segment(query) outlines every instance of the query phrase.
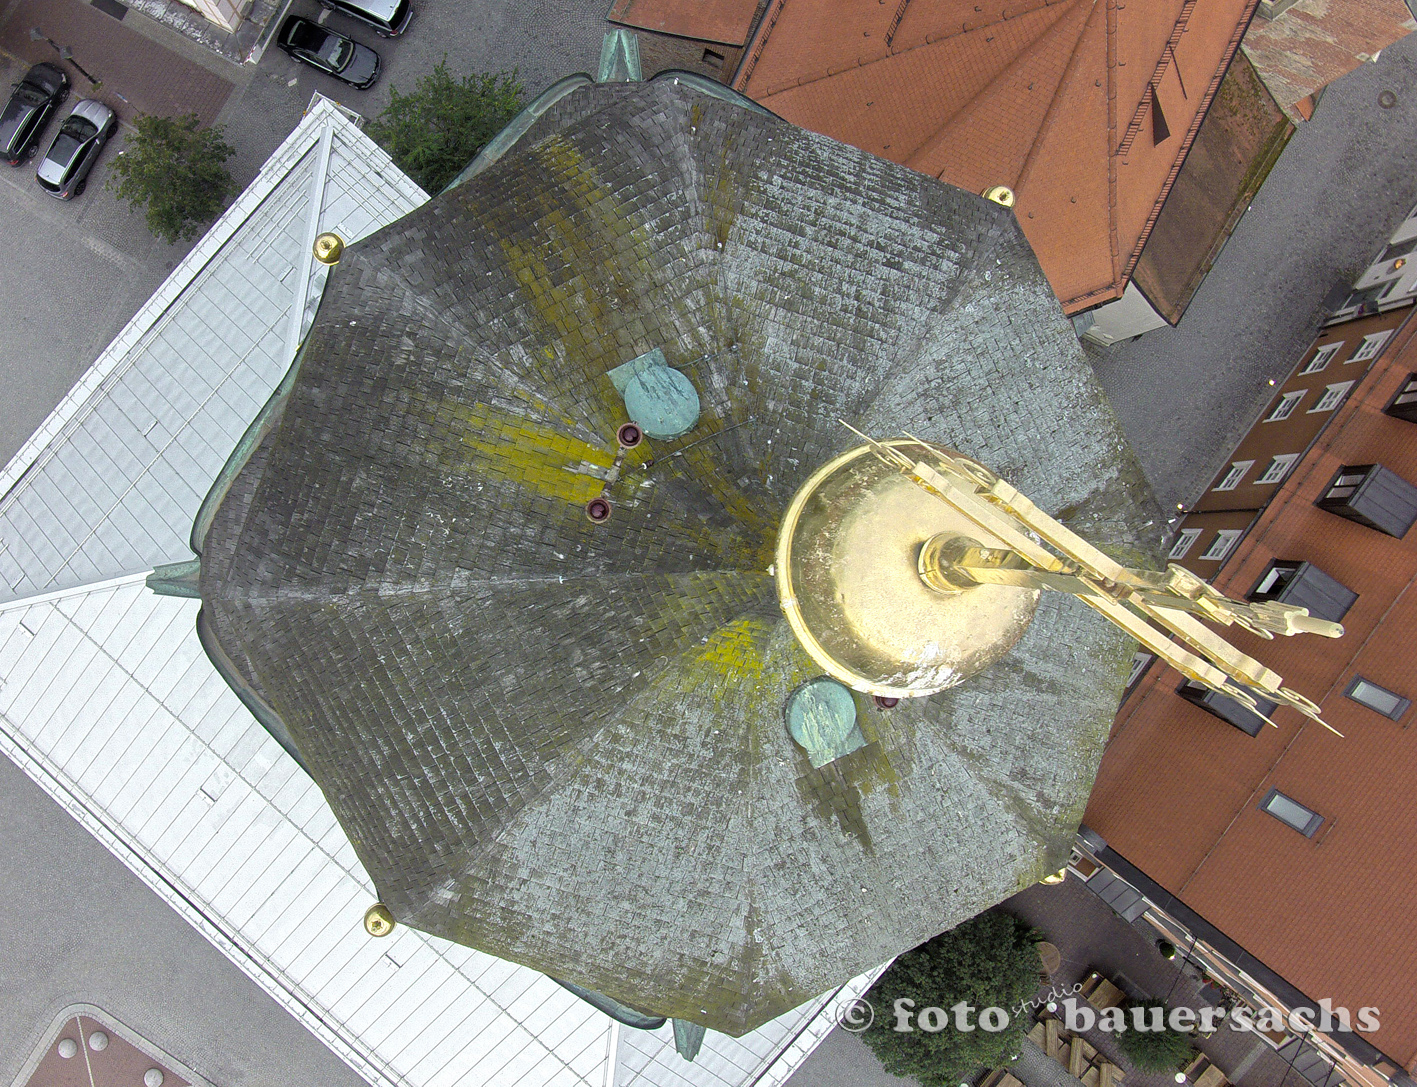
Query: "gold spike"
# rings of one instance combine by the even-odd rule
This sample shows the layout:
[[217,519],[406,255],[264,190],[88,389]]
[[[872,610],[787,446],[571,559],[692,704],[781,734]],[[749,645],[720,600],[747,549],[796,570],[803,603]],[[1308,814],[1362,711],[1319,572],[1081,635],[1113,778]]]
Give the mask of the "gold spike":
[[1172,563],[1165,571],[1126,568],[1039,509],[1032,501],[982,465],[950,454],[908,433],[906,439],[934,452],[938,463],[913,462],[901,450],[876,441],[843,420],[842,424],[868,444],[880,460],[897,467],[919,487],[949,504],[987,534],[1002,542],[1008,549],[970,547],[971,540],[930,540],[921,551],[918,570],[926,584],[944,593],[968,592],[971,584],[1003,584],[1068,592],[1109,619],[1182,674],[1242,704],[1274,725],[1258,708],[1251,689],[1310,718],[1337,735],[1342,735],[1322,720],[1320,706],[1282,685],[1282,677],[1242,652],[1199,621],[1199,616],[1226,626],[1235,625],[1264,638],[1310,633],[1326,637],[1342,636],[1342,625],[1310,617],[1306,609],[1273,602],[1256,604],[1227,597],[1189,571]]

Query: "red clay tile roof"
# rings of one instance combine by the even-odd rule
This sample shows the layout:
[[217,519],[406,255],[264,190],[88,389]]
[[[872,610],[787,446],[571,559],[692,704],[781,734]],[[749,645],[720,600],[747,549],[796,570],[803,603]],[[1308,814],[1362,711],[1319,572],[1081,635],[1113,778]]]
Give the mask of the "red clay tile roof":
[[[1000,183],[1016,191],[1016,212],[1058,296],[1072,313],[1119,296],[1257,0],[969,0],[772,0],[732,84],[788,120],[976,192]],[[1152,98],[1164,119],[1158,125]]]
[[[1347,634],[1338,640],[1295,638],[1262,642],[1230,629],[1227,636],[1321,705],[1325,719],[1345,734],[1342,739],[1284,709],[1258,737],[1252,738],[1175,695],[1178,673],[1155,665],[1121,709],[1084,819],[1111,847],[1312,999],[1330,998],[1337,1007],[1379,1007],[1381,1027],[1367,1039],[1409,1070],[1417,1071],[1417,1007],[1410,995],[1417,972],[1417,885],[1412,878],[1412,827],[1417,824],[1417,710],[1394,722],[1343,696],[1354,674],[1417,700],[1417,680],[1411,667],[1417,606],[1417,530],[1398,540],[1315,507],[1340,465],[1381,463],[1407,480],[1417,480],[1417,427],[1382,412],[1417,367],[1417,324],[1409,322],[1298,465],[1218,576],[1215,586],[1235,597],[1249,592],[1274,558],[1308,560],[1360,595],[1343,620]],[[1270,789],[1277,788],[1325,818],[1314,838],[1306,838],[1258,808]]]
[[1241,45],[1281,108],[1296,119],[1306,119],[1313,106],[1306,111],[1299,103],[1353,69],[1417,27],[1403,0],[1300,0],[1273,20],[1256,18]]
[[758,0],[616,0],[607,17],[610,22],[655,32],[712,42],[741,46],[746,42],[758,7]]

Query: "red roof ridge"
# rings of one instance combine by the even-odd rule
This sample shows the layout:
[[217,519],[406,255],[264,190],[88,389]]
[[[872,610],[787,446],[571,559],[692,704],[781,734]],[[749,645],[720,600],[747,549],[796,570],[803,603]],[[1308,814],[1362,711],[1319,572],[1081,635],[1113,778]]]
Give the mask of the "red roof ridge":
[[[845,72],[906,56],[914,52],[991,30],[1036,13],[1058,11],[1049,29],[1064,17],[1061,10],[1075,6],[1075,0],[1052,0],[1011,17],[1006,16],[946,34],[926,35],[923,41],[898,49],[891,47],[891,42],[910,0],[902,0],[885,39],[885,50],[878,55],[865,60],[858,58],[856,63],[828,69],[822,74],[760,89],[754,97],[760,100],[790,90],[831,79]],[[750,55],[731,84],[738,90],[748,82],[761,50],[758,46],[759,41],[765,43],[771,28],[767,26],[770,18],[774,21],[785,0],[778,0],[777,5],[764,16],[760,33],[749,45]]]
[[1050,132],[1060,108],[1060,104],[1065,92],[1077,74],[1079,58],[1082,54],[1087,17],[1092,13],[1090,8],[1085,11],[1082,30],[1080,29],[1048,109],[1035,134],[1029,150],[1013,187],[1017,190],[1022,190],[1028,181],[1036,162],[1036,152],[1044,136]]

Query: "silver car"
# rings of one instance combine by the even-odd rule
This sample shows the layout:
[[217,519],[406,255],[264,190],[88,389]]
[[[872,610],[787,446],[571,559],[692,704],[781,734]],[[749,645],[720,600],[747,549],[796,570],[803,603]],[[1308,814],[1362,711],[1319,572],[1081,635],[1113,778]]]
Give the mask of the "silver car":
[[99,100],[81,100],[64,121],[36,171],[38,183],[49,194],[59,199],[70,199],[84,192],[88,176],[104,145],[117,128],[117,118],[113,111]]

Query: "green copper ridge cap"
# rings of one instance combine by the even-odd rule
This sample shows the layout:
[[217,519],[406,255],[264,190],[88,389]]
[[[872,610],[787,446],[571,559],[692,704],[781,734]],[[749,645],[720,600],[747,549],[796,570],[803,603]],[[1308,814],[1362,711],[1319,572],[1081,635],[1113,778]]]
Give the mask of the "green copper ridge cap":
[[768,117],[781,118],[770,110],[730,87],[715,80],[698,73],[680,69],[666,69],[655,74],[648,82],[652,83],[670,81],[676,85],[681,84],[699,92]]
[[201,562],[199,558],[154,567],[146,580],[147,587],[157,595],[183,598],[200,599],[200,578]]
[[[503,128],[441,192],[448,192],[479,174],[509,153],[530,128],[559,100],[582,87],[605,82],[639,82],[643,79],[637,38],[632,32],[622,29],[606,33],[603,40],[602,53],[597,80],[585,73],[571,74],[552,83]],[[771,111],[733,89],[697,73],[678,69],[659,72],[649,82],[668,80],[688,86],[700,92],[766,116],[776,117]]]
[[282,415],[288,398],[298,376],[305,349],[303,342],[285,375],[240,439],[215,479],[197,512],[189,540],[189,545],[194,553],[200,556],[208,532],[217,512],[231,485],[265,437],[272,431]]
[[635,1029],[650,1030],[657,1029],[665,1023],[665,1017],[646,1014],[603,994],[568,981],[547,975],[554,982],[621,1024]]
[[700,1050],[706,1034],[706,1027],[681,1019],[675,1018],[673,1022],[673,1028],[676,1052],[686,1061],[693,1062]]
[[562,98],[580,88],[596,82],[586,73],[577,73],[565,77],[551,84],[508,123],[441,192],[446,193],[467,181],[492,165],[508,153],[521,138],[549,108]]
[[199,641],[213,666],[256,720],[294,760],[308,776],[312,776],[309,767],[296,746],[284,721],[274,709],[257,693],[224,651],[211,629],[210,621],[204,609],[198,613],[196,626]]
[[633,31],[625,28],[615,28],[604,34],[596,82],[642,82],[643,78],[637,37]]

